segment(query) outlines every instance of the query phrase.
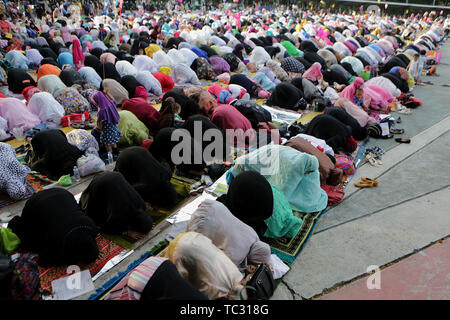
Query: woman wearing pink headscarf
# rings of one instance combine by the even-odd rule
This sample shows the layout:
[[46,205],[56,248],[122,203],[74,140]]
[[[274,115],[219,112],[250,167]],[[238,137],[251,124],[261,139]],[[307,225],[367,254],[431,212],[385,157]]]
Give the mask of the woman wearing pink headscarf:
[[317,62],[315,62],[302,76],[302,78],[305,78],[314,82],[317,81],[323,77],[322,73],[321,72],[321,64]]
[[364,79],[360,77],[356,77],[353,82],[342,91],[339,96],[343,98],[346,98],[352,101],[357,89],[361,87],[364,83]]
[[82,69],[80,68],[84,67],[84,62],[85,58],[82,52],[80,41],[77,39],[73,39],[72,44],[72,50],[73,62],[77,70]]

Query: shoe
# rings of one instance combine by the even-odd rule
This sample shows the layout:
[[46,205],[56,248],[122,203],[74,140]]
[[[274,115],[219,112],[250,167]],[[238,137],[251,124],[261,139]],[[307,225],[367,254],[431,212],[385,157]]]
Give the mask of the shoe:
[[399,143],[404,143],[408,144],[412,141],[410,139],[400,138],[396,138],[395,141]]
[[379,183],[377,180],[366,177],[363,177],[361,178],[363,182],[368,182],[372,183],[374,187],[377,187]]
[[364,181],[362,182],[356,182],[353,184],[357,187],[362,188],[370,188],[375,186],[373,182]]
[[404,129],[392,129],[389,131],[393,134],[402,134],[404,133]]

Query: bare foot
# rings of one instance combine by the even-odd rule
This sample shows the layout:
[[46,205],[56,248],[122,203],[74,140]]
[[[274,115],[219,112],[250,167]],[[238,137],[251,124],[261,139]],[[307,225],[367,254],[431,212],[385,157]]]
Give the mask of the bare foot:
[[134,240],[139,240],[143,239],[146,235],[147,234],[140,233],[132,230],[128,230],[126,234],[128,237]]

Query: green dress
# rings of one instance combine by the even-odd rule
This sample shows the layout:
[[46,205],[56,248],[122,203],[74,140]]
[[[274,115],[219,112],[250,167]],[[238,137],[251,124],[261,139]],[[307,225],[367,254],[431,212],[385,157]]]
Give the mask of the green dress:
[[142,141],[149,138],[149,131],[145,124],[138,119],[132,112],[124,110],[119,111],[120,119],[118,126],[121,132],[122,132],[122,136],[119,142],[119,145],[124,147],[133,146],[141,146]]

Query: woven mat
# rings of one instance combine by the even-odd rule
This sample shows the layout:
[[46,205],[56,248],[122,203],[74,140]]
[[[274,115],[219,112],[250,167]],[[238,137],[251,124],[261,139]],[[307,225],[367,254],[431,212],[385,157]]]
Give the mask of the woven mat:
[[52,182],[46,181],[41,179],[33,173],[29,173],[26,180],[26,196],[19,200],[14,200],[9,197],[6,193],[1,193],[0,196],[0,209],[6,207],[23,200],[27,199],[33,195],[35,193],[41,190],[47,185],[51,183]]
[[[86,270],[90,270],[91,275],[93,276],[110,260],[124,250],[123,248],[119,246],[99,235],[96,239],[100,254],[96,261],[89,265],[79,265],[81,271]],[[51,285],[52,281],[69,275],[67,272],[67,266],[60,266],[56,267],[51,267],[45,268],[39,267],[41,287],[44,292],[52,293]]]
[[261,240],[269,244],[271,248],[272,253],[277,255],[280,259],[288,263],[293,263],[301,251],[311,235],[315,225],[318,220],[321,216],[327,209],[322,210],[322,211],[314,213],[302,213],[294,212],[294,214],[302,219],[303,223],[301,228],[298,234],[294,237],[290,239],[284,238],[279,238],[275,239],[269,238],[262,238]]
[[[175,205],[170,208],[154,208],[154,210],[148,213],[152,218],[155,226],[164,221],[168,216],[174,212],[181,206],[188,201],[191,197],[189,193],[190,189],[190,183],[178,180],[177,178],[172,178],[170,182],[174,185],[176,192],[182,196],[182,197]],[[145,240],[146,238],[138,241],[122,235],[115,235],[103,233],[104,237],[114,242],[120,246],[124,248],[129,250],[134,249],[137,244]]]

